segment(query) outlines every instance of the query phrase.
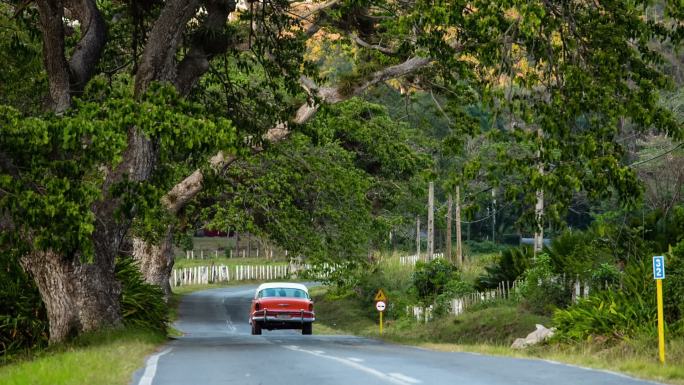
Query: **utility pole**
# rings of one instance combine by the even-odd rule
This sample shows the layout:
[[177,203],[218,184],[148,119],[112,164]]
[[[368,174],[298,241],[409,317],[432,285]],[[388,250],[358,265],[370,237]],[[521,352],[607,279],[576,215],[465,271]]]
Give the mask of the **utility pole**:
[[416,256],[419,260],[420,258],[421,245],[420,226],[420,218],[418,214],[416,217]]
[[434,251],[434,183],[429,181],[428,213],[428,230],[427,258],[428,261],[432,260]]
[[450,192],[448,195],[447,213],[446,244],[446,256],[448,260],[453,262],[452,253],[452,208],[453,202],[452,195]]
[[456,218],[456,253],[458,266],[462,268],[463,262],[462,246],[461,225],[461,213],[460,190],[460,186],[456,186],[456,214],[455,212]]

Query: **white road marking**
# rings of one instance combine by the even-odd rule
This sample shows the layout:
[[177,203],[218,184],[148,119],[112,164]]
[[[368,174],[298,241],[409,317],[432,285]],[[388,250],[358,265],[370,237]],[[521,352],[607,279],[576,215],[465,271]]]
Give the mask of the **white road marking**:
[[359,358],[353,357],[347,357],[348,360],[359,363],[364,361],[364,360]]
[[231,333],[234,333],[236,330],[236,328],[232,322],[231,318],[229,317],[226,321],[228,328]]
[[167,349],[150,357],[147,361],[145,370],[138,384],[139,385],[151,385],[157,370],[157,364],[160,357],[170,352],[173,348],[167,348]]
[[423,382],[414,378],[403,375],[404,374],[393,372],[395,373],[388,373],[389,376],[393,377],[405,382],[413,384],[417,384]]
[[[391,376],[372,368],[362,365],[359,363],[349,359],[322,354],[317,351],[312,351],[301,349],[297,346],[289,345],[283,347],[290,350],[306,353],[319,357],[329,359],[343,364],[376,377],[387,382],[398,385],[411,385],[417,383],[403,380],[394,376]],[[420,381],[412,378],[406,377],[411,380],[420,382]]]

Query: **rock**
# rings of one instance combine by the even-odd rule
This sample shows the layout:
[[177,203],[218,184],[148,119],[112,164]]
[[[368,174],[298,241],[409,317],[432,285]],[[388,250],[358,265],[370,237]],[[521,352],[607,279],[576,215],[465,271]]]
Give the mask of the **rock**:
[[552,329],[549,329],[540,324],[536,324],[536,330],[528,334],[526,338],[519,338],[515,340],[511,346],[511,348],[516,349],[522,349],[529,346],[535,345],[539,343],[544,341],[553,336],[554,332]]
[[525,348],[525,339],[523,338],[517,338],[513,343],[511,346],[512,349],[521,349]]

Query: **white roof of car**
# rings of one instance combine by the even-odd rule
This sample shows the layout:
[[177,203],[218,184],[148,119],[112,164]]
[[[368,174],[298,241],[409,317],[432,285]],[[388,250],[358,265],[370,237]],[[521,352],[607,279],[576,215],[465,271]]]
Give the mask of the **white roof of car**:
[[308,290],[306,286],[302,284],[297,283],[281,282],[274,282],[270,283],[266,283],[262,284],[256,289],[256,293],[257,293],[264,289],[275,288],[285,288],[300,289],[308,293]]

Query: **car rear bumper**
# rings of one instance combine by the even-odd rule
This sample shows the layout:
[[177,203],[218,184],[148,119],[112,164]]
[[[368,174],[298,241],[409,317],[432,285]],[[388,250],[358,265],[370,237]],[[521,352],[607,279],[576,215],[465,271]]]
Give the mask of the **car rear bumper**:
[[263,325],[272,324],[283,325],[294,324],[311,323],[315,321],[315,313],[308,311],[293,312],[293,311],[282,312],[267,310],[263,310],[261,311],[255,311],[251,317],[252,322],[257,322]]

